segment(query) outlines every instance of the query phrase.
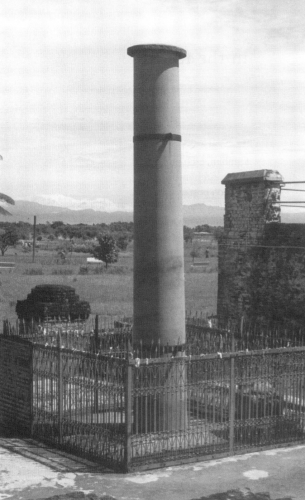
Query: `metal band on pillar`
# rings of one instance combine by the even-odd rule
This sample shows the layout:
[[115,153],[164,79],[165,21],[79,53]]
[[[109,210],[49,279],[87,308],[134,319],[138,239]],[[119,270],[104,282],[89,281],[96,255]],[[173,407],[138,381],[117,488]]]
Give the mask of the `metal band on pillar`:
[[165,134],[158,134],[154,133],[156,134],[139,134],[135,136],[134,135],[133,142],[138,142],[148,140],[155,140],[168,141],[170,141],[168,140],[181,142],[182,140],[181,136],[182,135],[169,133]]
[[150,353],[152,345],[161,347],[163,353],[168,350],[168,355],[175,350],[177,346],[185,344],[185,303],[182,192],[181,155],[180,97],[179,88],[179,59],[186,58],[186,51],[178,47],[159,45],[139,45],[128,48],[128,54],[134,58],[134,131],[133,135],[134,149],[134,299],[133,344]]

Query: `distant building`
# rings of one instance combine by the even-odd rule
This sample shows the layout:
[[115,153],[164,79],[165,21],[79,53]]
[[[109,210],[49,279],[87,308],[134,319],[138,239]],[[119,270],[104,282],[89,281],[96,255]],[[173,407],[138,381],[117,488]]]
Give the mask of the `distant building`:
[[96,264],[105,263],[101,260],[97,259],[93,257],[88,257],[87,260],[87,264]]
[[206,232],[194,232],[193,235],[193,242],[194,240],[196,241],[208,244],[212,242],[214,239],[213,234]]

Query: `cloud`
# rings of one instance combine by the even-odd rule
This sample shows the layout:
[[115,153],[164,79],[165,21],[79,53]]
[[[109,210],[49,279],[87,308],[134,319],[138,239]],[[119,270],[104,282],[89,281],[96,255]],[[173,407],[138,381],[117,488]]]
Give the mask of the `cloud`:
[[110,200],[105,198],[101,198],[89,199],[83,198],[79,199],[63,195],[41,195],[37,195],[31,198],[29,201],[34,201],[43,205],[52,206],[57,206],[71,209],[72,210],[82,210],[91,209],[97,211],[101,211],[112,212],[121,210],[126,211],[132,211],[132,205],[115,204]]
[[130,205],[132,200],[133,124],[133,63],[126,53],[127,46],[139,43],[168,43],[186,48],[189,56],[180,63],[183,178],[185,191],[197,189],[198,185],[216,193],[223,177],[230,171],[265,168],[278,168],[285,175],[299,176],[304,159],[305,97],[305,56],[303,23],[305,3],[301,0],[157,0],[100,2],[96,0],[46,0],[38,2],[1,0],[0,50],[1,58],[0,105],[2,112],[2,124],[0,129],[1,153],[4,158],[1,167],[1,189],[17,198],[26,194],[58,194],[80,198],[105,198],[115,205]]

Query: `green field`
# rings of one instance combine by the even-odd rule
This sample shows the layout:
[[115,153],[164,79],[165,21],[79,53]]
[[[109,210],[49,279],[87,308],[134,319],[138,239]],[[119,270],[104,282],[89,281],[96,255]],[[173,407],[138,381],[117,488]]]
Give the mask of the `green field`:
[[[95,265],[89,268],[86,263],[87,254],[69,254],[65,263],[58,262],[56,250],[38,250],[35,256],[35,263],[32,262],[32,253],[24,253],[20,247],[8,249],[1,261],[15,261],[15,268],[10,271],[6,269],[0,269],[0,307],[1,319],[8,319],[12,321],[16,319],[15,309],[17,300],[24,300],[32,288],[39,284],[61,284],[73,286],[81,299],[90,302],[92,313],[107,316],[132,316],[133,278],[133,257],[132,248],[125,252],[120,253],[118,262],[109,266],[106,272],[103,266],[103,273],[97,274],[98,270]],[[189,254],[191,247],[187,246],[185,250],[185,278],[186,306],[187,310],[198,311],[209,314],[216,313],[217,283],[217,248],[213,249],[210,253],[210,258],[200,257],[194,261],[209,262],[205,269],[191,267],[192,260]],[[90,274],[80,274],[87,266]]]

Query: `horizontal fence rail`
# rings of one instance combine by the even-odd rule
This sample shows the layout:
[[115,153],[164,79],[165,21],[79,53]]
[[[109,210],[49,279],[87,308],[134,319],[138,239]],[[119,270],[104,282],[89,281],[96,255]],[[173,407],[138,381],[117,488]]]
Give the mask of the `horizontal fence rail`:
[[[175,356],[179,351],[183,351],[188,355],[201,355],[220,352],[243,351],[250,351],[264,349],[296,347],[305,346],[305,329],[295,325],[271,324],[249,321],[243,318],[238,322],[226,324],[219,322],[215,316],[207,317],[201,314],[186,317],[186,341],[183,347],[179,341],[176,346],[162,346],[160,342],[152,343],[150,347],[145,346],[145,351],[141,345],[132,346],[132,318],[107,317],[93,316],[87,321],[47,321],[41,323],[18,321],[13,325],[7,321],[3,321],[3,334],[20,336],[38,344],[55,346],[60,332],[62,347],[89,352],[98,352],[123,357],[146,358],[156,358],[168,354]],[[234,341],[234,350],[231,346]]]
[[25,433],[21,420],[11,418],[20,408],[27,419],[26,432],[33,437],[63,449],[97,461],[114,469],[127,471],[147,469],[177,463],[247,452],[268,447],[305,442],[305,350],[302,331],[296,329],[250,325],[243,320],[238,325],[219,328],[204,317],[187,318],[187,342],[183,349],[154,345],[146,358],[140,348],[132,349],[132,321],[115,320],[107,332],[96,317],[90,325],[53,323],[38,325],[26,332],[6,323],[0,337],[1,369],[0,388],[0,425],[15,431]]

